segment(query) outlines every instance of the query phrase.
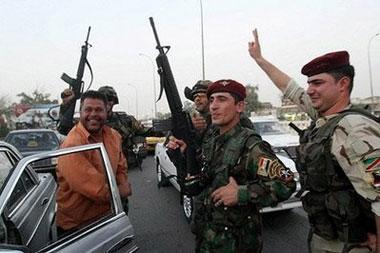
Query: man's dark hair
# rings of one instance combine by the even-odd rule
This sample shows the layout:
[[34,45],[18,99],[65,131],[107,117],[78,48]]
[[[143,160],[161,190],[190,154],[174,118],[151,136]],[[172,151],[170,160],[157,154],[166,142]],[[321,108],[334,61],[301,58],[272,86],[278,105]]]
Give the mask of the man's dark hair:
[[97,99],[102,100],[103,101],[105,106],[107,105],[107,100],[106,96],[102,93],[98,91],[93,90],[89,90],[85,92],[84,92],[81,97],[80,102],[80,107],[82,107],[83,102],[86,98]]
[[234,98],[235,102],[236,105],[237,103],[244,100],[242,97],[234,93],[231,93],[230,91],[231,96]]
[[332,70],[328,72],[327,73],[334,77],[335,81],[339,81],[341,78],[345,76],[350,78],[349,91],[350,95],[353,88],[353,85],[355,73],[354,67],[351,65],[346,65],[336,69]]

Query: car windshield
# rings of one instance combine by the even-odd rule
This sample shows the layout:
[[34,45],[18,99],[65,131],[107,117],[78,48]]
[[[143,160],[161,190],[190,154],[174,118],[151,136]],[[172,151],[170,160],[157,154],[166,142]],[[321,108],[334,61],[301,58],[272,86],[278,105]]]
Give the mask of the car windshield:
[[253,122],[253,124],[255,128],[255,130],[259,132],[260,135],[276,135],[287,134],[287,132],[284,128],[279,122],[275,121],[267,121],[265,122]]
[[59,141],[57,137],[54,132],[25,132],[21,133],[17,133],[11,134],[7,137],[6,141],[11,144],[15,146],[21,153],[26,152],[33,152],[46,151],[58,149],[59,145]]

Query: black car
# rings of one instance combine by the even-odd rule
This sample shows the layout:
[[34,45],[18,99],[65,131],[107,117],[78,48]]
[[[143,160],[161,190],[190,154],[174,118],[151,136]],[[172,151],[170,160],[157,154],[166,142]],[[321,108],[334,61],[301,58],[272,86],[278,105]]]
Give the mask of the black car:
[[[9,132],[4,141],[13,145],[24,157],[46,151],[51,151],[59,149],[60,141],[58,137],[56,132],[50,129],[23,129],[21,130],[16,130]],[[53,168],[51,167],[56,165],[56,159],[45,159],[32,164],[32,167],[37,167],[41,170],[48,170]]]

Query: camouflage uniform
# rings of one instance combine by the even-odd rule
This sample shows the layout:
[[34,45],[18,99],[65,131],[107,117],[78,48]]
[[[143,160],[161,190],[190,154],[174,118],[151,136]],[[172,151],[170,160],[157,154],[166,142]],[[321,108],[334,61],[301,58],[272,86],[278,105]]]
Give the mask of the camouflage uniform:
[[135,156],[133,152],[133,144],[134,146],[133,138],[137,135],[143,133],[143,129],[139,123],[134,116],[121,112],[112,112],[111,116],[107,118],[106,125],[110,126],[119,132],[122,137],[123,143],[122,141],[122,146],[123,152],[126,158],[127,158],[128,168],[132,168],[138,165]]
[[[210,137],[205,139],[202,146],[204,162],[204,190],[194,199],[195,211],[194,222],[191,229],[196,235],[196,252],[260,252],[262,248],[261,217],[259,211],[260,207],[274,205],[281,201],[288,199],[295,190],[295,184],[291,171],[285,167],[272,151],[269,144],[265,142],[252,130],[238,124],[226,133],[220,135],[218,129],[214,128]],[[239,185],[238,196],[238,204],[232,207],[220,206],[216,207],[211,198],[211,193],[218,188],[227,184],[231,175]]]
[[370,116],[352,109],[352,105],[348,106],[347,111],[319,118],[317,111],[313,109],[309,98],[301,87],[300,87],[291,79],[283,95],[290,99],[309,115],[315,121],[312,125],[301,137],[300,141],[301,145],[299,149],[302,173],[300,173],[302,185],[310,192],[302,198],[305,210],[308,214],[313,234],[312,241],[313,252],[342,252],[343,248],[354,247],[350,252],[370,252],[369,249],[357,248],[355,244],[366,241],[368,232],[376,233],[374,214],[380,216],[380,130],[379,123]]

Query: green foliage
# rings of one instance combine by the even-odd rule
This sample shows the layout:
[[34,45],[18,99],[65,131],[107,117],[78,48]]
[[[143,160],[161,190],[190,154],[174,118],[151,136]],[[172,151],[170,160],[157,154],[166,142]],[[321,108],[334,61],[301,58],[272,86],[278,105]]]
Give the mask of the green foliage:
[[261,108],[261,104],[259,101],[257,90],[258,92],[258,86],[254,86],[249,84],[246,87],[247,96],[246,99],[246,106],[245,111],[246,115],[250,115],[251,112],[259,110]]
[[40,90],[39,92],[38,88],[34,90],[31,95],[29,95],[23,92],[16,95],[21,98],[20,103],[23,104],[31,104],[29,105],[38,104],[46,104],[55,103],[58,101],[56,100],[50,100],[50,95],[52,94],[46,93],[42,93]]

